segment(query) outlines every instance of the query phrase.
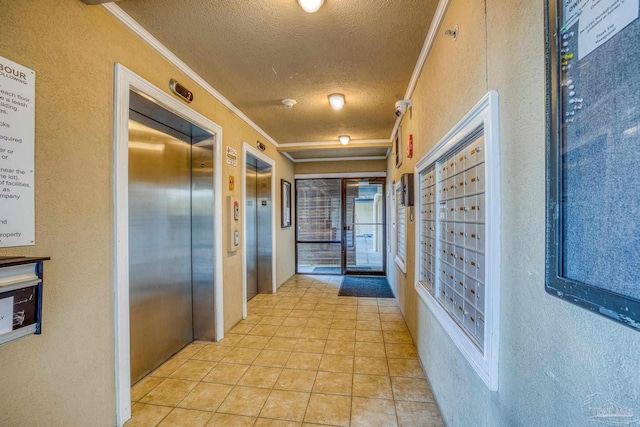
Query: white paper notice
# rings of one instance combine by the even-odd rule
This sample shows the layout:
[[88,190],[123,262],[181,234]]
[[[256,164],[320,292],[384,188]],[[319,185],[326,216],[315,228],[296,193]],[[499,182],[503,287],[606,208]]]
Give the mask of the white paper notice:
[[226,163],[229,165],[236,167],[237,165],[237,150],[228,146],[226,148]]
[[34,244],[35,229],[34,184],[35,83],[35,72],[0,56],[0,247],[25,246]]
[[633,21],[638,18],[639,6],[639,0],[588,0],[581,8],[578,33],[578,52],[580,60],[607,41]]
[[0,299],[0,334],[11,332],[13,329],[13,315],[14,297],[10,297],[8,298]]

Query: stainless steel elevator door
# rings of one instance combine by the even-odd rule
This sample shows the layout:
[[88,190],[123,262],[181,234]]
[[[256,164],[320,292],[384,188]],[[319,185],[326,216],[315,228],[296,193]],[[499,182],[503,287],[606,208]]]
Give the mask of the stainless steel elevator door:
[[193,340],[192,309],[191,239],[191,147],[189,142],[179,139],[178,133],[157,123],[154,127],[131,120],[129,126],[129,234],[130,306],[131,378],[134,383]]
[[257,231],[257,252],[258,274],[258,293],[272,293],[272,233],[272,216],[271,181],[272,169],[265,164],[258,163],[258,170],[256,179],[257,195],[257,213],[256,217]]
[[258,245],[257,234],[258,230],[257,225],[257,169],[255,163],[248,160],[246,166],[245,184],[246,188],[246,203],[245,210],[246,232],[246,274],[247,300],[253,298],[258,292]]

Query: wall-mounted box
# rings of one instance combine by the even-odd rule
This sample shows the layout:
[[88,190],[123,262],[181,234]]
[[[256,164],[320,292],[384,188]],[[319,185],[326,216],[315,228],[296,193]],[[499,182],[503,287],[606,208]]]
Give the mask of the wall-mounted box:
[[401,204],[406,207],[414,206],[414,173],[406,173],[401,176],[400,180],[402,188],[402,195]]
[[28,335],[41,333],[42,307],[42,292],[43,262],[50,258],[0,257],[0,345]]

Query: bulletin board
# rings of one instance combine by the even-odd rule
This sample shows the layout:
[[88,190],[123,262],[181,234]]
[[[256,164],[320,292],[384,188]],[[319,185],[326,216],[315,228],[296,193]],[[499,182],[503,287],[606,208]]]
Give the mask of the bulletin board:
[[640,18],[640,0],[548,0],[546,4],[547,18],[547,107],[547,178],[546,289],[548,293],[588,309],[640,331]]

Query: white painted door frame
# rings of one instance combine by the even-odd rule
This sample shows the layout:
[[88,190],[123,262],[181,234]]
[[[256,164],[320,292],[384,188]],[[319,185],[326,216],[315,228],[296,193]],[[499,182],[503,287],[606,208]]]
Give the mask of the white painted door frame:
[[[276,165],[275,161],[246,142],[243,142],[242,147],[242,204],[243,210],[246,205],[247,200],[246,187],[246,169],[247,153],[258,159],[270,165],[272,169],[271,180],[272,220],[271,222],[272,234],[272,292],[276,293],[277,288],[276,277],[276,258],[277,253],[276,236]],[[245,249],[247,244],[246,233],[247,220],[245,215],[243,223],[242,244],[241,253],[242,251],[242,284],[243,318],[246,319],[247,315],[247,300],[246,253]]]
[[[139,76],[120,64],[115,65],[114,121],[114,257],[115,360],[117,425],[122,426],[131,417],[129,309],[129,264],[128,193],[128,143],[129,99],[130,89],[140,92],[168,110],[209,132],[214,136],[214,212],[222,213],[222,128],[213,122]],[[222,339],[224,334],[223,299],[222,285],[223,281],[222,244],[222,217],[214,215],[214,232],[216,237],[214,245],[215,263],[214,307],[215,313],[215,341]]]

